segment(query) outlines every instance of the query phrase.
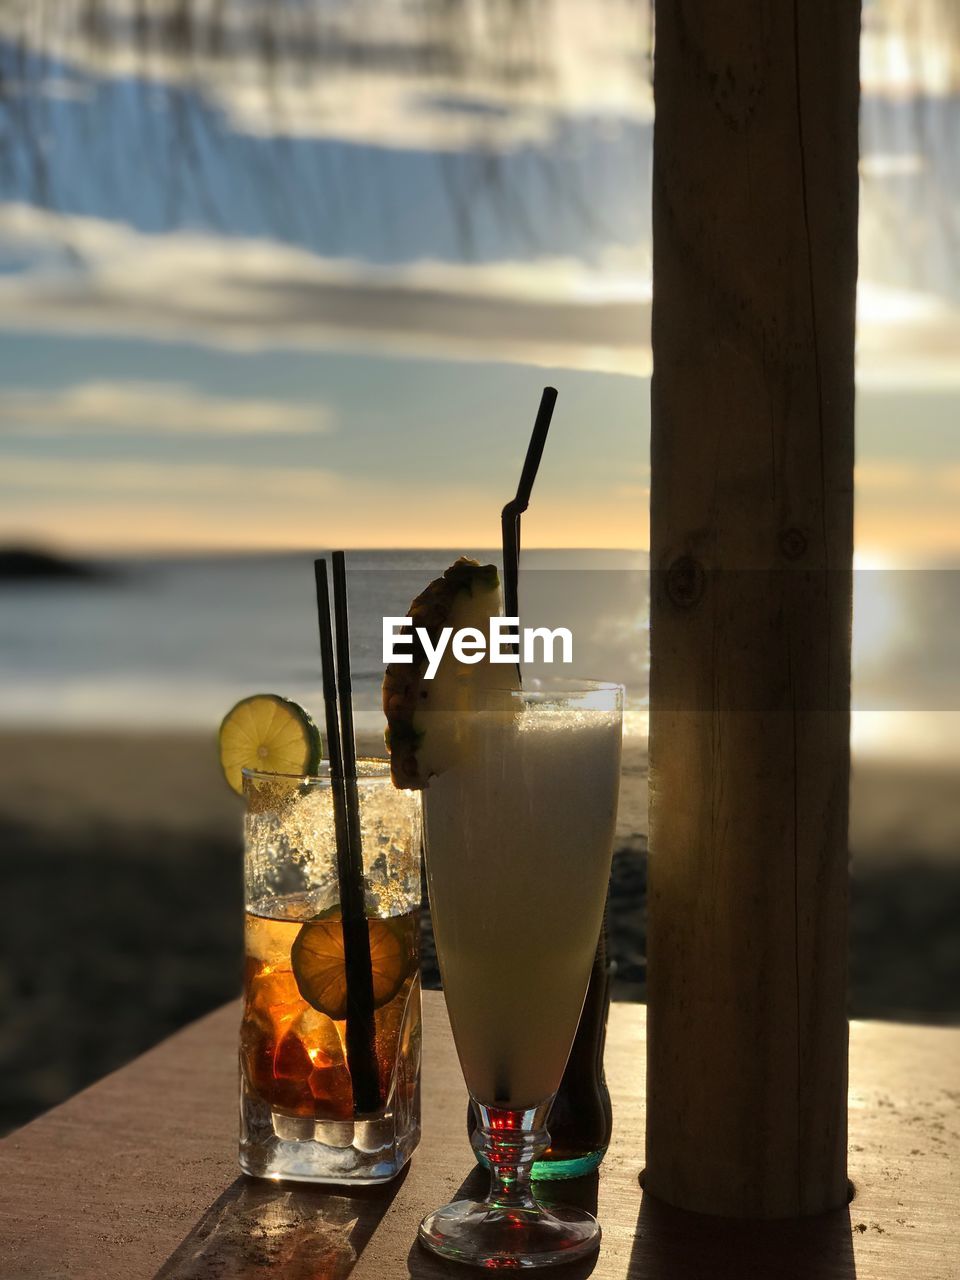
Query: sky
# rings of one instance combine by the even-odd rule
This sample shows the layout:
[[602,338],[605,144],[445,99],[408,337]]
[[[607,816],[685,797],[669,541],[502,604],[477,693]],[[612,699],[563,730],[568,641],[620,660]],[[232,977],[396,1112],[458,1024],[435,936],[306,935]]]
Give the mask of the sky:
[[[651,90],[648,9],[625,0],[583,0],[537,5],[284,4],[228,6],[218,26],[209,5],[154,4],[155,25],[138,28],[133,0],[7,5],[0,17],[0,537],[82,552],[261,548],[496,545],[499,507],[511,494],[542,385],[557,385],[560,402],[524,535],[529,545],[644,548],[648,537]],[[864,6],[858,385],[857,548],[866,559],[920,561],[960,557],[960,260],[960,30],[946,0],[885,1]]]

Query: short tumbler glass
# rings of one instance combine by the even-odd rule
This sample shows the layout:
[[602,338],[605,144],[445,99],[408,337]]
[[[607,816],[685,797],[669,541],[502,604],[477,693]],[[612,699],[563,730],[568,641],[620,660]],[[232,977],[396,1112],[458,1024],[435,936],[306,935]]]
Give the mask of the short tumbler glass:
[[421,997],[420,992],[420,811],[418,793],[395,789],[385,760],[358,761],[358,791],[374,1001],[374,1032],[365,1067],[380,1105],[357,1111],[347,1045],[347,990],[340,912],[332,789],[329,771],[307,778],[244,770],[245,822],[245,954],[244,1003],[240,1039],[240,1164],[245,1173],[260,1177],[317,1182],[378,1183],[394,1177],[409,1159],[420,1138]]

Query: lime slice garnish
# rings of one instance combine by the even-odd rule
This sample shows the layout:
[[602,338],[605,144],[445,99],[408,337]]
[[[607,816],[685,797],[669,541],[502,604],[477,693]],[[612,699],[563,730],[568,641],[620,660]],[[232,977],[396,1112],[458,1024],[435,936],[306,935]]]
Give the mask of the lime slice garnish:
[[317,727],[307,712],[292,700],[271,694],[257,694],[241,700],[225,716],[219,729],[219,750],[221,767],[231,788],[239,794],[243,792],[242,769],[247,768],[269,773],[304,775],[315,773],[321,758],[321,737]]
[[[292,970],[301,995],[311,1006],[334,1020],[343,1020],[347,1014],[347,987],[342,930],[338,908],[302,925],[291,951]],[[385,1005],[398,993],[410,971],[412,953],[403,918],[370,918],[368,923],[375,1009]]]

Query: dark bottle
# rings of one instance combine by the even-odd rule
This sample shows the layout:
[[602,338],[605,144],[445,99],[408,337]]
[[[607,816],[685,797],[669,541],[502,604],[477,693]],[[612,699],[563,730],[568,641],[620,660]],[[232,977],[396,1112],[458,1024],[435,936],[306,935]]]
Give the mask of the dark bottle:
[[[532,1174],[535,1179],[558,1179],[578,1177],[591,1172],[599,1166],[608,1147],[612,1128],[612,1109],[603,1067],[603,1060],[610,998],[606,938],[606,915],[605,911],[586,998],[569,1058],[547,1122],[552,1144],[533,1165]],[[471,1136],[476,1126],[472,1105],[468,1104],[467,1120],[468,1132]]]

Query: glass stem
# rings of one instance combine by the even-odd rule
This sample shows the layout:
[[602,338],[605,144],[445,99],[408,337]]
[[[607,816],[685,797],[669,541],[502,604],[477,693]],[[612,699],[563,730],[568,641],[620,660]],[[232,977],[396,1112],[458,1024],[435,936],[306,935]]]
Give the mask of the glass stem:
[[486,1200],[490,1206],[540,1211],[531,1188],[531,1173],[534,1162],[549,1145],[550,1138],[545,1125],[552,1098],[537,1107],[524,1110],[486,1106],[474,1100],[473,1105],[477,1123],[471,1142],[477,1154],[491,1171],[491,1184]]

